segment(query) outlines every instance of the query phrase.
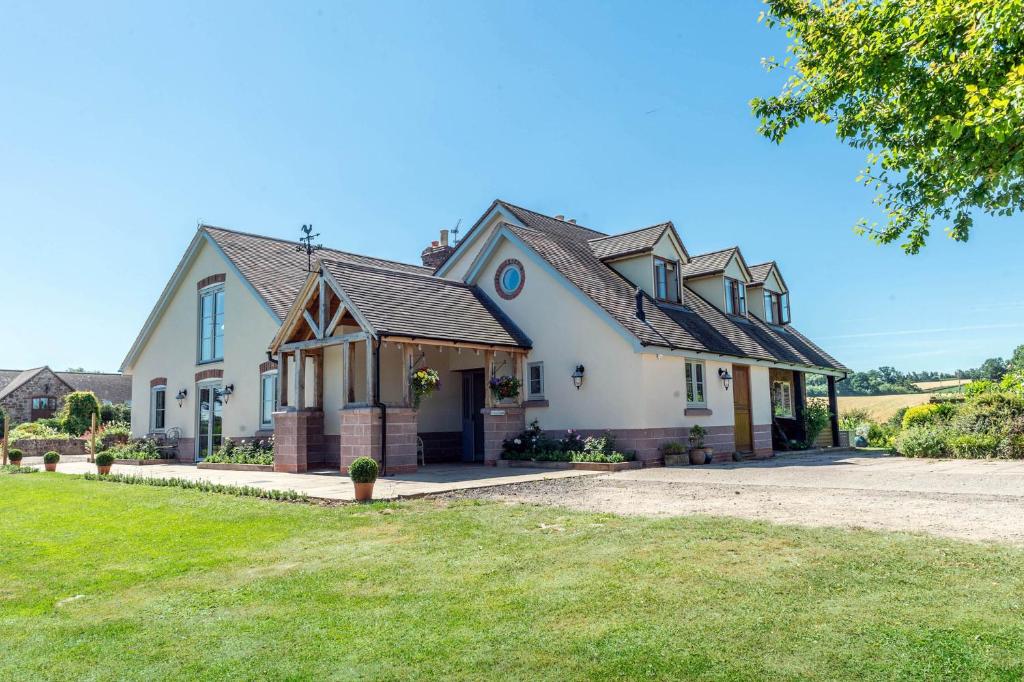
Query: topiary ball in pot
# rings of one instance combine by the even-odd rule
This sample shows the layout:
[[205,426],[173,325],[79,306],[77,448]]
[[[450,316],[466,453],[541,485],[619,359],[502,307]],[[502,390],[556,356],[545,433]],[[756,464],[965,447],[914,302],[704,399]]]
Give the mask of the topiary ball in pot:
[[54,451],[45,452],[43,459],[46,471],[55,471],[57,463],[60,461],[60,454]]
[[10,462],[14,464],[18,464],[22,461],[23,457],[23,452],[19,449],[13,448],[8,451],[8,458]]
[[104,475],[110,473],[111,467],[114,461],[114,456],[108,452],[101,452],[95,456],[95,463],[99,474]]
[[373,487],[379,473],[379,467],[376,461],[368,457],[359,457],[353,461],[349,468],[349,475],[355,487],[355,499],[358,501],[367,501],[372,499]]

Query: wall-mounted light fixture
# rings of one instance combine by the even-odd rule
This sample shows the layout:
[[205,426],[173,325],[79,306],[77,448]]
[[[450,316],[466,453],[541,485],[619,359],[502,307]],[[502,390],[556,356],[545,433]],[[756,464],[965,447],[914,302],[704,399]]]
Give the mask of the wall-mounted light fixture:
[[234,388],[233,384],[229,384],[223,388],[221,392],[223,403],[227,404],[231,395],[233,395]]
[[718,374],[723,384],[725,390],[728,391],[732,379],[732,375],[724,368],[718,368]]
[[177,393],[176,397],[179,407],[182,407],[184,402],[188,395],[187,389],[182,389]]
[[584,379],[585,367],[581,364],[580,364],[576,366],[575,370],[571,376],[574,386],[578,391],[581,387]]

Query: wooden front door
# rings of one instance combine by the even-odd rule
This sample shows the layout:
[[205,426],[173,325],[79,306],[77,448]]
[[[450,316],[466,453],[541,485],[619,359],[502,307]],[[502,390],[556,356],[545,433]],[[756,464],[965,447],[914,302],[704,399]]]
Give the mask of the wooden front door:
[[749,367],[740,365],[733,365],[733,383],[735,436],[735,446],[737,452],[745,453],[753,451],[752,434],[752,419]]
[[484,460],[484,425],[482,411],[484,407],[485,390],[483,370],[462,371],[462,462],[475,462]]

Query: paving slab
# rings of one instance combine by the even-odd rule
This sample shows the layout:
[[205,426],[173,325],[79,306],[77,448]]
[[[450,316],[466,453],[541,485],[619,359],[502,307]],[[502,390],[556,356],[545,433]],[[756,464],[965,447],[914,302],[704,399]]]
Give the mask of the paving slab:
[[[393,500],[467,489],[573,477],[593,476],[600,472],[578,471],[557,471],[529,468],[503,469],[478,465],[430,465],[413,474],[403,474],[379,478],[374,489],[374,499]],[[252,486],[270,490],[290,490],[303,493],[315,498],[343,501],[355,500],[353,486],[349,478],[332,469],[297,474],[269,472],[197,469],[194,465],[182,464],[137,466],[114,464],[112,473],[149,477],[176,478],[207,481],[238,486]],[[58,473],[75,474],[95,472],[95,466],[87,462],[63,462],[58,465]]]

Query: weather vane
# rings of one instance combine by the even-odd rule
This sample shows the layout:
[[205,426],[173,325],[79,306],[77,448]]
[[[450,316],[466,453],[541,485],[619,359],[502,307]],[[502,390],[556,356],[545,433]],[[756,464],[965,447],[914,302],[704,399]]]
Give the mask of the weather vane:
[[296,250],[301,252],[304,251],[307,255],[307,271],[312,273],[312,257],[313,253],[323,248],[321,244],[313,244],[314,240],[320,236],[320,233],[313,234],[313,225],[302,225],[301,230],[305,235],[298,240],[302,243],[297,246]]
[[461,222],[461,217],[455,226],[452,230],[452,237],[453,245],[458,245],[458,235],[460,230]]

